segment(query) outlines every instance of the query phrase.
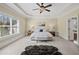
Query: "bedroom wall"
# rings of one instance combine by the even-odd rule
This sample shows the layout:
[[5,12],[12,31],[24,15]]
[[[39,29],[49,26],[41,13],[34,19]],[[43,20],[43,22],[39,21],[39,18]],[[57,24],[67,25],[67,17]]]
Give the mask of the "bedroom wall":
[[[71,12],[70,12],[67,14],[63,16],[58,18],[57,24],[58,26],[58,30],[59,36],[63,37],[64,39],[68,40],[68,22],[67,22],[69,18],[74,17],[75,16],[79,18],[78,15],[79,17],[79,8],[75,10]],[[79,40],[78,38],[78,42],[79,44]],[[78,18],[78,20],[79,20],[79,19]]]
[[26,25],[25,21],[26,21],[24,17],[23,17],[15,11],[4,4],[0,4],[0,13],[2,13],[6,15],[14,17],[18,19],[20,23],[19,24],[20,33],[13,35],[7,36],[0,38],[0,48],[1,48],[10,43],[20,38],[22,38],[25,34],[25,23]]
[[[29,18],[27,21],[27,30],[31,29],[31,30],[37,26],[42,23],[45,23],[46,27],[46,29],[50,29],[48,30],[52,31],[54,30],[54,25],[56,28],[57,24],[56,26],[57,20],[56,18],[48,17],[32,17],[34,18]],[[55,28],[55,30],[56,30],[56,29]]]

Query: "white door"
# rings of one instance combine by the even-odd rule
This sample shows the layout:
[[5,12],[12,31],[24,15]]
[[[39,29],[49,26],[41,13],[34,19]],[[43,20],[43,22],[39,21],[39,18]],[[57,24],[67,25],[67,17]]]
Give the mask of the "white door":
[[68,20],[68,32],[69,36],[68,34],[69,40],[75,41],[73,40],[77,40],[77,18],[70,18],[72,19]]

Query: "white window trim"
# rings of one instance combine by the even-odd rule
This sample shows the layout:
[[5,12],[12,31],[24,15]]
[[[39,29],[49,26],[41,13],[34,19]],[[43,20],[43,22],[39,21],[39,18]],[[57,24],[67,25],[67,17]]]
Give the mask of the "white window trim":
[[10,35],[12,35],[12,19],[10,17]]

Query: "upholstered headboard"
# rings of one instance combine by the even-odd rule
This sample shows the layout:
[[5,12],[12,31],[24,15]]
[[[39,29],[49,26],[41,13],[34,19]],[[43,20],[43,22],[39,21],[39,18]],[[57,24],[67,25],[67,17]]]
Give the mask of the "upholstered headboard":
[[46,32],[45,27],[41,26],[38,26],[35,30],[34,32]]

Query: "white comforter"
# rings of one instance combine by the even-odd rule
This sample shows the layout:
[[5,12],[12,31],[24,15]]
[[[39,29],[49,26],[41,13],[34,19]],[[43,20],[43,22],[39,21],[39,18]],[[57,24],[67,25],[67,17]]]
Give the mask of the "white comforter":
[[53,36],[48,32],[44,31],[46,32],[35,32],[31,34],[30,38],[33,40],[52,40]]

